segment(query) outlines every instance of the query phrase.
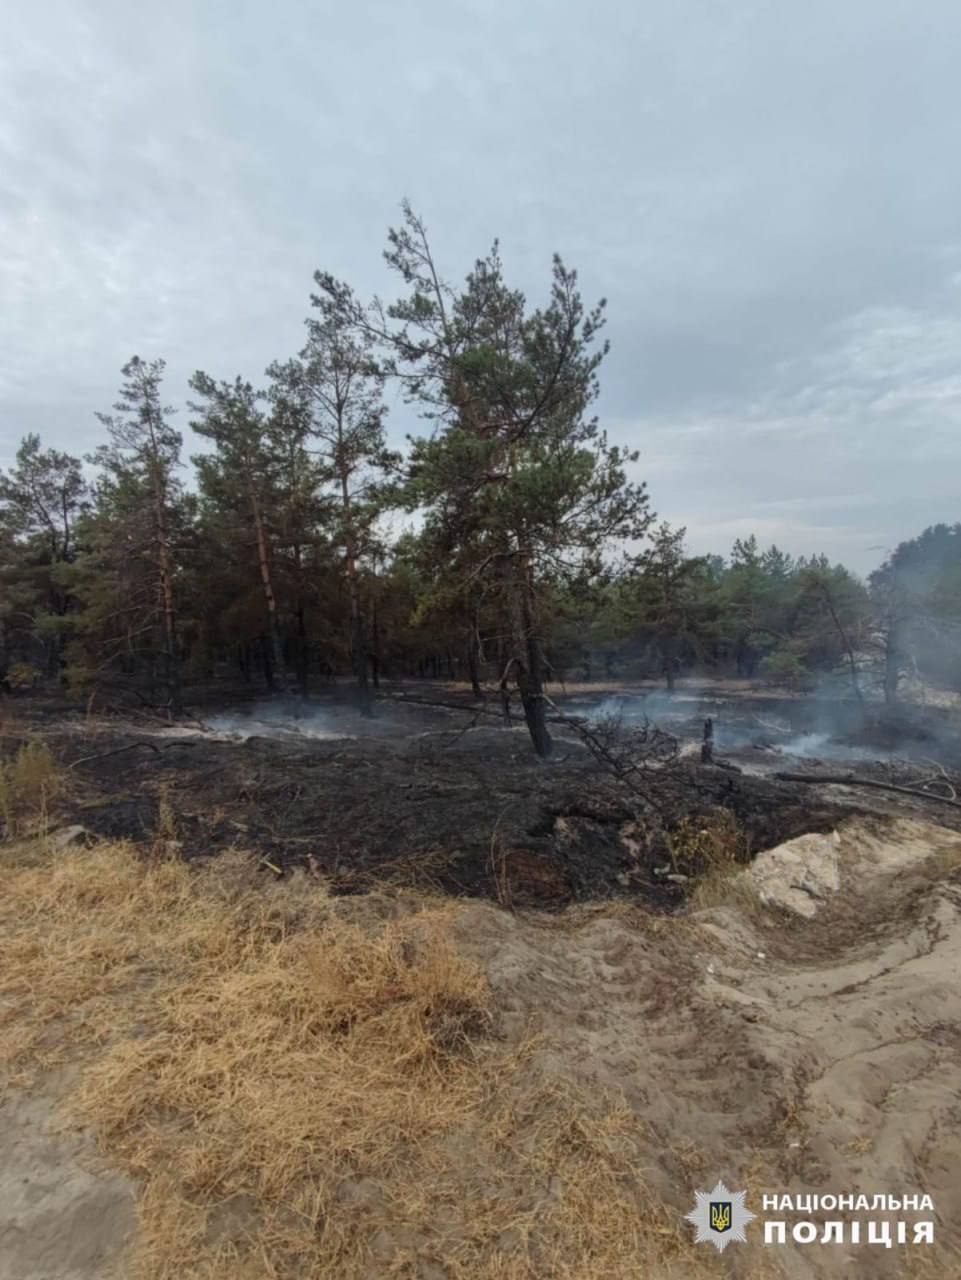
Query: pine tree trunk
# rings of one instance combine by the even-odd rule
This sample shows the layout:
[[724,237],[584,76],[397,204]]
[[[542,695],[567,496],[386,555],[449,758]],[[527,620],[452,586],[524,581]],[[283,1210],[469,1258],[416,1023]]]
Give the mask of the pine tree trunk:
[[553,749],[553,742],[547,725],[543,686],[544,665],[539,640],[536,633],[533,591],[528,556],[520,556],[516,572],[510,582],[512,626],[512,638],[514,647],[513,662],[526,723],[536,754],[543,759],[549,758]]
[[351,601],[351,659],[353,672],[356,682],[358,706],[364,715],[372,715],[372,702],[368,678],[368,666],[366,630],[358,599],[354,595],[359,595],[354,584]]
[[367,638],[360,597],[360,591],[353,543],[349,543],[347,548],[346,563],[350,609],[351,628],[350,633],[350,653],[352,670],[356,684],[356,694],[359,708],[364,715],[372,715],[372,707],[368,676]]
[[267,635],[261,634],[259,638],[259,645],[261,658],[266,684],[269,691],[273,692],[277,689],[274,677],[273,665],[271,658],[271,648]]
[[661,643],[663,670],[667,690],[672,692],[675,687],[675,642],[673,636],[665,636]]
[[469,675],[473,696],[480,699],[483,695],[480,679],[480,638],[475,614],[471,618],[468,632],[467,645],[467,657]]
[[297,647],[297,672],[298,684],[302,697],[307,698],[309,689],[309,669],[308,642],[303,601],[298,599],[296,615],[298,640]]
[[166,670],[166,680],[168,688],[170,711],[175,716],[181,715],[183,710],[180,662],[177,646],[176,623],[173,594],[173,580],[166,512],[163,488],[158,478],[154,480],[154,497],[157,528],[159,572]]
[[841,621],[830,593],[826,585],[822,585],[822,594],[848,662],[851,685],[857,701],[863,710],[864,702],[859,682],[857,662],[853,646]]
[[350,641],[351,666],[355,681],[358,707],[364,715],[372,715],[372,703],[368,679],[368,662],[366,629],[361,604],[359,583],[353,542],[348,542],[346,560],[351,622]]
[[372,642],[369,655],[371,676],[374,689],[380,689],[380,673],[381,669],[379,616],[376,599],[372,601],[371,609],[372,621]]
[[268,614],[268,632],[273,668],[282,690],[286,691],[286,669],[277,618],[276,598],[273,589],[265,530],[260,507],[252,481],[248,476],[248,492],[255,529],[259,568]]
[[359,708],[364,715],[371,715],[373,710],[368,678],[368,651],[366,628],[361,601],[359,577],[357,566],[357,547],[353,529],[352,506],[347,473],[342,471],[340,478],[343,515],[346,534],[344,546],[351,619],[350,642],[351,665],[356,684],[356,695]]

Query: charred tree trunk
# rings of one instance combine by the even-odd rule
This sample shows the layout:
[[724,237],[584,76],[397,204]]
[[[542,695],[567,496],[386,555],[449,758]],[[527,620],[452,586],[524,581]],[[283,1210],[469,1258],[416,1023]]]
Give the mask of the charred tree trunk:
[[853,647],[846,630],[838,614],[829,588],[826,583],[821,583],[822,596],[836,630],[847,660],[852,688],[857,701],[863,712],[864,708],[864,702],[859,682],[857,662]]
[[356,681],[358,706],[364,715],[372,715],[372,702],[368,674],[368,658],[366,632],[363,618],[359,611],[355,614],[352,610],[351,627],[351,657],[353,673]]
[[737,677],[749,679],[753,678],[756,670],[758,654],[746,639],[742,638],[737,641],[736,658]]
[[306,699],[309,691],[309,650],[303,601],[298,599],[296,612],[297,632],[297,677],[298,685],[301,695]]
[[359,708],[364,715],[372,715],[372,703],[368,679],[368,651],[366,629],[361,606],[360,593],[356,562],[355,550],[352,541],[347,545],[346,562],[350,609],[350,651],[352,672],[356,683],[356,695]]
[[359,576],[357,564],[358,552],[354,526],[352,505],[347,471],[343,470],[340,475],[341,495],[345,534],[344,542],[345,562],[350,608],[350,650],[351,666],[356,684],[357,703],[362,715],[369,716],[374,713],[368,678],[368,650],[367,633],[362,606]]
[[259,639],[260,656],[266,684],[269,691],[274,692],[276,689],[273,667],[271,657],[271,647],[266,635],[262,634]]
[[467,645],[467,663],[472,692],[475,698],[481,698],[483,694],[480,678],[481,645],[476,613],[471,616],[468,630]]
[[670,692],[674,692],[676,673],[676,643],[673,635],[667,635],[661,638],[661,651],[663,672],[666,684],[666,689]]
[[286,667],[277,619],[277,609],[270,568],[266,535],[260,507],[252,480],[248,476],[248,492],[255,529],[259,568],[268,616],[268,632],[273,668],[281,687],[286,691]]
[[177,643],[176,620],[173,593],[173,569],[170,551],[165,489],[161,477],[154,475],[154,501],[158,549],[159,589],[162,614],[166,676],[171,714],[181,716],[183,709],[180,661]]
[[521,555],[509,583],[512,629],[513,653],[505,674],[513,667],[527,726],[536,754],[543,759],[549,758],[553,749],[553,743],[547,724],[544,694],[544,662],[535,624],[535,612],[529,556]]
[[380,657],[381,641],[379,623],[379,614],[376,597],[371,600],[371,640],[369,658],[371,678],[374,690],[379,689],[380,685],[381,659]]
[[526,675],[522,675],[519,680],[522,703],[529,732],[537,755],[542,758],[548,758],[553,752],[553,741],[547,726],[546,715],[546,706],[543,689],[543,667],[539,644],[536,637],[532,637],[527,646],[529,663]]
[[512,723],[511,710],[511,692],[509,683],[512,661],[509,655],[509,644],[502,635],[498,640],[497,650],[498,656],[498,666],[502,673],[499,684],[499,694],[502,717],[506,727],[511,727]]
[[295,596],[296,604],[295,613],[297,632],[296,667],[297,684],[302,697],[307,699],[309,692],[310,658],[310,645],[307,631],[305,610],[303,570],[301,545],[295,541],[292,548],[295,577]]

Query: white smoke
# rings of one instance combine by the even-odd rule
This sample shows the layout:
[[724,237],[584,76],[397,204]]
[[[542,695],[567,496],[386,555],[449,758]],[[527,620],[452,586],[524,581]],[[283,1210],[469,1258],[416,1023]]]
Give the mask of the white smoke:
[[356,721],[359,717],[349,709],[329,706],[322,708],[312,704],[289,704],[280,701],[258,703],[248,708],[207,717],[204,724],[214,733],[242,739],[258,736],[277,738],[321,739],[345,739],[359,736]]

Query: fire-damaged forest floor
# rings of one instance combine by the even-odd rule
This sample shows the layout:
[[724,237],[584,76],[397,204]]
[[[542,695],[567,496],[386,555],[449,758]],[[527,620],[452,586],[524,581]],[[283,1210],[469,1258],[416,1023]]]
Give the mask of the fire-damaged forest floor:
[[[308,743],[301,747],[260,737],[235,745],[196,739],[166,741],[156,753],[126,734],[109,732],[82,742],[57,742],[57,755],[69,765],[94,746],[135,748],[73,768],[77,799],[63,801],[62,818],[98,836],[153,844],[160,833],[187,859],[238,847],[257,850],[265,866],[285,871],[300,865],[328,879],[334,893],[361,892],[384,880],[461,895],[495,898],[519,906],[557,907],[591,898],[638,896],[661,908],[678,904],[683,898],[682,884],[654,877],[651,867],[666,862],[663,850],[646,850],[630,794],[580,748],[545,768],[532,762],[524,735],[489,731],[449,742],[362,740]],[[830,829],[840,811],[791,784],[684,765],[677,770],[677,819],[721,806],[731,811],[756,850],[809,831]]]
[[[39,707],[30,732],[40,732],[67,770],[70,784],[58,800],[60,822],[78,824],[95,837],[154,843],[160,835],[185,858],[212,856],[228,848],[252,848],[275,874],[299,866],[324,877],[334,893],[360,892],[384,881],[544,909],[595,898],[638,897],[654,908],[671,909],[683,903],[686,889],[683,841],[669,836],[704,815],[726,811],[742,836],[742,860],[801,834],[830,830],[846,811],[905,813],[960,826],[961,809],[887,792],[813,787],[773,778],[776,770],[819,771],[817,760],[796,759],[771,747],[771,711],[759,717],[735,703],[736,749],[718,751],[718,766],[703,766],[690,748],[657,773],[618,779],[571,725],[555,718],[555,755],[546,765],[534,759],[522,721],[506,731],[491,702],[479,712],[463,690],[406,687],[378,701],[373,719],[357,716],[342,698],[299,705],[257,704],[238,714],[204,708],[201,719],[177,728],[87,717],[63,718]],[[856,764],[859,776],[910,784],[919,774],[916,762],[863,759]],[[672,727],[682,740],[700,733],[703,709],[721,705],[700,697],[688,707],[678,698]],[[923,736],[907,743],[914,754],[934,749],[953,766],[960,746],[926,745]],[[583,713],[583,697],[558,698],[557,715],[577,718]]]
[[[526,733],[468,709],[462,690],[392,689],[371,726],[330,696],[292,718],[279,703],[197,707],[198,720],[172,727],[130,716],[92,717],[40,698],[19,703],[2,728],[5,760],[38,742],[54,754],[31,763],[46,788],[40,812],[0,849],[0,1275],[9,1280],[612,1280],[945,1279],[961,1274],[961,809],[889,791],[778,781],[774,771],[847,772],[897,785],[961,791],[951,718],[919,716],[912,737],[874,723],[861,742],[824,739],[819,710],[741,695],[736,713],[714,694],[682,692],[663,714],[683,746],[659,779],[617,780],[568,723],[555,721],[556,757],[546,766],[532,759]],[[760,1215],[762,1194],[930,1194],[935,1228],[934,1246],[814,1245],[788,1244],[764,1247],[758,1221],[721,1256],[694,1239],[684,1215],[721,1178]],[[705,713],[716,717],[719,765],[701,765],[697,746]],[[577,690],[555,701],[564,717],[596,706],[596,695]]]

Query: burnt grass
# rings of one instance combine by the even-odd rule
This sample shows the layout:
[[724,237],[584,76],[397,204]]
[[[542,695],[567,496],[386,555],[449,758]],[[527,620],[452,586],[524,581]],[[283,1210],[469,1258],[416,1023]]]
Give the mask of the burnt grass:
[[123,725],[100,725],[95,732],[66,732],[49,722],[43,732],[70,778],[67,794],[58,801],[57,823],[79,823],[94,836],[135,841],[151,856],[162,850],[189,859],[214,856],[229,848],[251,849],[261,860],[265,875],[285,874],[298,867],[325,877],[334,893],[359,893],[386,881],[454,895],[492,898],[508,905],[554,909],[575,901],[616,897],[640,899],[654,909],[670,911],[683,904],[686,886],[654,874],[665,863],[664,834],[684,817],[729,809],[755,853],[805,832],[830,829],[849,809],[829,802],[810,788],[683,760],[657,784],[664,816],[653,815],[623,783],[612,778],[579,741],[560,730],[553,759],[545,764],[535,760],[525,731],[506,729],[490,718],[404,707],[390,708],[365,736],[347,738],[251,737],[227,742],[206,737],[163,737]]

